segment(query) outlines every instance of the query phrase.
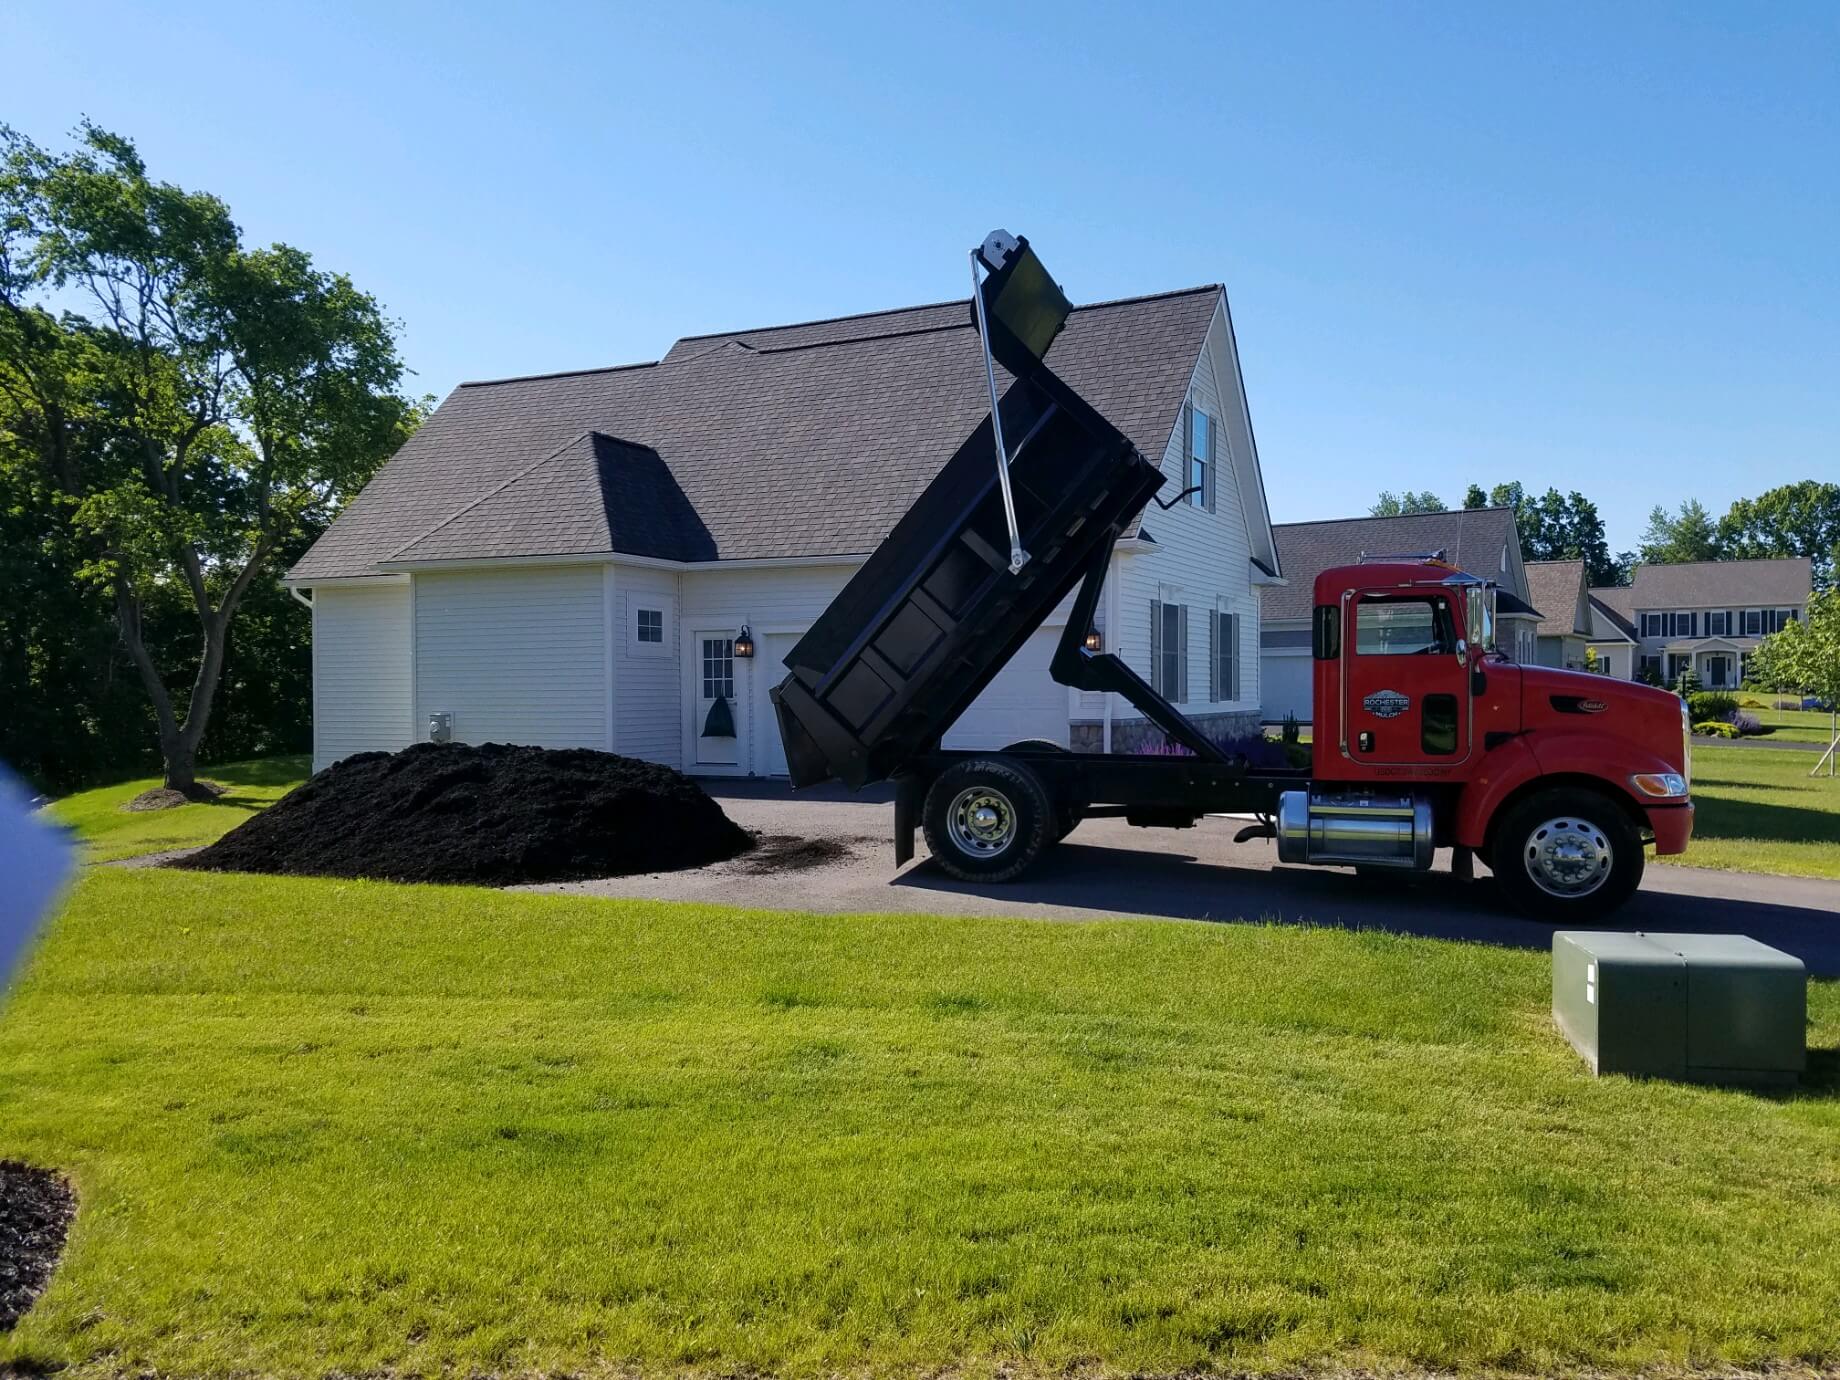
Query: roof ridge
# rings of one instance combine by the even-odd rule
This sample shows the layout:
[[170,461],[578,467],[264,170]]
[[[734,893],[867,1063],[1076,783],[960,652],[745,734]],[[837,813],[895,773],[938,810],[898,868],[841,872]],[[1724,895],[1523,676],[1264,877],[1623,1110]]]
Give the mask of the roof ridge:
[[1378,515],[1371,514],[1331,519],[1312,520],[1273,524],[1274,528],[1286,528],[1327,525],[1339,523],[1400,520],[1413,518],[1462,516],[1468,514],[1494,512],[1514,512],[1508,505],[1489,505],[1481,508],[1466,508],[1446,509],[1417,513]]
[[499,494],[504,490],[583,441],[604,434],[590,428],[572,437],[524,468],[515,472],[487,491],[454,511],[426,530],[393,550],[385,560],[394,560],[410,549],[431,537],[440,530]]
[[[970,305],[971,298],[954,298],[935,302],[756,327],[714,331],[679,337],[672,347],[704,340],[761,335],[896,315]],[[1103,309],[1177,297],[1222,291],[1224,285],[1218,282],[1076,304],[1070,310],[1077,312]],[[886,335],[910,334],[957,327],[933,326],[890,332]],[[853,337],[853,339],[886,338],[879,336]],[[841,344],[849,341],[812,342]],[[967,320],[963,325],[968,329],[971,323]],[[783,349],[801,348],[790,346]]]
[[1675,562],[1639,562],[1636,569],[1667,569],[1694,566],[1725,566],[1777,562],[1812,562],[1812,558],[1805,555],[1730,558]]
[[455,388],[475,388],[595,374],[626,372],[657,368],[662,361],[652,360],[624,364],[501,377],[497,378],[461,381]]

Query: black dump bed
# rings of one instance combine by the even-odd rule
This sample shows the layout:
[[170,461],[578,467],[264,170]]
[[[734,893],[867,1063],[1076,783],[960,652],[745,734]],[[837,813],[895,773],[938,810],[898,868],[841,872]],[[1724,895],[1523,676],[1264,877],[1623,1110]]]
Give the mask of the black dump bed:
[[1002,398],[1003,432],[1012,454],[1009,473],[1023,546],[1031,557],[1018,574],[1010,573],[1008,532],[995,465],[995,445],[988,417],[966,441],[785,660],[791,672],[773,694],[792,783],[802,788],[836,776],[853,788],[888,778],[914,755],[930,749],[1088,571],[1093,555],[1142,509],[1162,483],[1162,474],[1115,428],[1046,367],[1036,364]]

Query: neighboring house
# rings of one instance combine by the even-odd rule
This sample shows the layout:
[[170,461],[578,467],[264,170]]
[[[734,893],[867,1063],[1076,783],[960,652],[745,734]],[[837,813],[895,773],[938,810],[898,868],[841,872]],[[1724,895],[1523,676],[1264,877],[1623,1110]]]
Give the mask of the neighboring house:
[[1644,565],[1636,569],[1630,586],[1590,589],[1594,615],[1592,640],[1602,658],[1605,648],[1623,648],[1623,661],[1603,668],[1624,678],[1637,678],[1649,670],[1664,684],[1673,685],[1689,665],[1706,688],[1735,688],[1743,682],[1747,657],[1764,636],[1779,630],[1785,623],[1803,618],[1812,589],[1812,563],[1805,557]]
[[1587,646],[1596,653],[1594,666],[1599,673],[1627,680],[1635,678],[1640,654],[1640,640],[1627,611],[1628,587],[1600,587],[1587,590],[1590,634]]
[[1582,560],[1527,562],[1525,567],[1531,603],[1542,612],[1536,631],[1535,661],[1540,665],[1584,670],[1587,662],[1586,651],[1592,631],[1585,565]]
[[[988,411],[983,365],[967,301],[680,340],[656,363],[459,386],[287,576],[313,603],[315,768],[361,750],[396,750],[427,735],[432,716],[447,715],[454,739],[607,749],[709,774],[783,774],[785,760],[767,691],[784,677],[783,657]],[[1119,544],[1097,620],[1102,641],[1203,723],[1225,733],[1257,723],[1259,610],[1253,579],[1279,571],[1224,290],[1214,286],[1075,309],[1048,363],[1169,473],[1166,497],[1197,481],[1203,490],[1166,512],[1152,506]],[[997,747],[1031,736],[1082,747],[1131,748],[1152,736],[1125,701],[1054,684],[1046,667],[1068,615],[1064,604],[946,736],[948,746]]]
[[1535,659],[1537,614],[1532,610],[1516,525],[1511,508],[1496,507],[1384,517],[1354,518],[1274,526],[1283,583],[1264,583],[1261,592],[1263,623],[1260,651],[1264,719],[1275,722],[1289,714],[1306,723],[1313,717],[1311,674],[1311,608],[1315,578],[1327,568],[1358,563],[1364,557],[1442,552],[1447,560],[1473,575],[1496,581],[1505,594],[1496,639],[1501,650],[1523,663]]

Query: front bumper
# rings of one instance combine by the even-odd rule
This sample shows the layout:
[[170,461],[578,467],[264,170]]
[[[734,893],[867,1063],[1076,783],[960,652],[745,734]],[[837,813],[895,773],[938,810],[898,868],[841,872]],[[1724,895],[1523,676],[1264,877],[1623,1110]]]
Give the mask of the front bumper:
[[1657,855],[1677,854],[1685,851],[1691,836],[1695,808],[1690,801],[1682,804],[1649,806],[1645,809],[1653,836]]

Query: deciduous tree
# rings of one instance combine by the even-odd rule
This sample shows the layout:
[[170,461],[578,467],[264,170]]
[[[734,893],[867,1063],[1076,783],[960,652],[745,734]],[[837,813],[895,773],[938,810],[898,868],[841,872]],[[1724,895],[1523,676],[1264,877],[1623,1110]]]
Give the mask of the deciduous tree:
[[[231,625],[256,579],[272,575],[277,554],[354,492],[418,422],[423,408],[397,392],[402,372],[390,324],[374,299],[289,246],[247,247],[223,202],[152,179],[130,141],[85,123],[74,152],[52,155],[11,130],[0,130],[0,464],[41,497],[77,579],[107,592],[116,628],[151,705],[167,784],[188,793],[225,665]],[[196,635],[179,688],[148,631],[149,606],[176,589],[196,620]]]

